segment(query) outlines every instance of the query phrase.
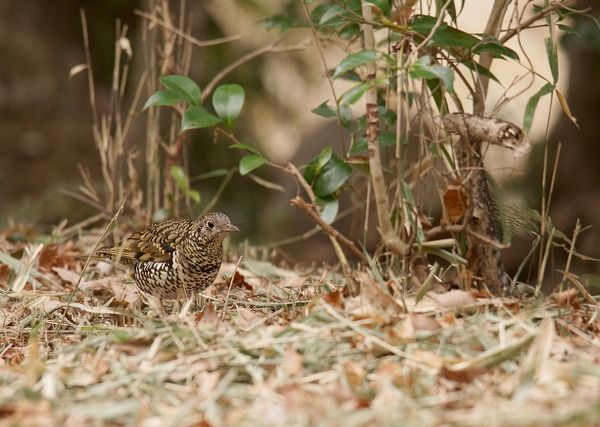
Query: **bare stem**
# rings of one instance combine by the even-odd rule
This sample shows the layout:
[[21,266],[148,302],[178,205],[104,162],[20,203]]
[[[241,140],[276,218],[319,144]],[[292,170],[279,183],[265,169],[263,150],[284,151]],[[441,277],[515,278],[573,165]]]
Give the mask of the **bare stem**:
[[[370,174],[375,198],[379,229],[379,233],[385,245],[389,247],[395,254],[402,257],[406,255],[408,247],[395,233],[389,216],[390,212],[389,203],[379,147],[379,120],[377,106],[377,88],[373,85],[366,91],[367,128],[366,132],[367,136]],[[362,23],[365,50],[371,50],[375,48],[373,26],[368,23]],[[372,5],[363,0],[362,5],[363,16],[366,22],[372,21]],[[367,70],[367,81],[374,82],[376,75],[376,65],[373,61],[366,64]]]
[[353,242],[344,236],[336,229],[323,221],[319,214],[314,208],[307,204],[305,200],[300,197],[296,197],[291,200],[291,204],[298,207],[314,222],[327,234],[332,237],[352,252],[358,259],[362,259],[363,255]]

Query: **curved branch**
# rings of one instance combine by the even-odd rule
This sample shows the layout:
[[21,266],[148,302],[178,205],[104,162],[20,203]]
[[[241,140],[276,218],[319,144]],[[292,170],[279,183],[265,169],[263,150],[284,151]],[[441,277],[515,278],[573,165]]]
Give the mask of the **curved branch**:
[[207,85],[202,92],[201,99],[202,103],[210,95],[220,81],[237,68],[253,59],[263,55],[275,53],[291,52],[304,50],[308,42],[304,42],[293,45],[278,47],[278,45],[283,41],[282,37],[270,45],[258,49],[243,56],[223,69],[216,75],[213,78]]

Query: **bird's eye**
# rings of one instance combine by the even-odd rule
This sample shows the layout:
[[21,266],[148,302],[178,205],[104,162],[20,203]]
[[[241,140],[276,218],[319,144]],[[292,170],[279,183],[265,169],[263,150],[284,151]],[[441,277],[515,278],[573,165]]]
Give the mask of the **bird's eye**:
[[212,221],[208,221],[210,222],[207,222],[207,225],[209,229],[215,228],[214,227],[214,223]]

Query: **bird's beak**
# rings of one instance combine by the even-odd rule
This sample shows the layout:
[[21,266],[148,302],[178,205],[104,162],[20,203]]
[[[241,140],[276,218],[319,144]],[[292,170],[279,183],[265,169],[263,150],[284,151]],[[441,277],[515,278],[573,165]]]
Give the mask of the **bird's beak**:
[[222,228],[222,231],[225,232],[235,232],[239,231],[239,228],[231,224],[228,226],[226,226]]

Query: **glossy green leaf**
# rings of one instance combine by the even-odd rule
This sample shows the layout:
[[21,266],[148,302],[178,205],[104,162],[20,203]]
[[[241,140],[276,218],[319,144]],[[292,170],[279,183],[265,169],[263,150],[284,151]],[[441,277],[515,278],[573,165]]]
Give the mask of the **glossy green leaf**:
[[217,114],[223,121],[225,125],[228,129],[232,129],[235,122],[244,104],[245,94],[244,90],[240,85],[234,84],[219,86],[215,91],[212,97],[213,106]]
[[159,82],[163,85],[170,91],[178,95],[183,100],[189,103],[189,104],[199,106],[201,102],[201,91],[198,85],[193,80],[186,76],[180,75],[170,75],[159,78]]
[[434,33],[427,44],[440,47],[450,47],[471,48],[481,41],[475,36],[452,27],[443,22],[436,28],[437,20],[434,16],[419,15],[415,15],[411,26],[412,30],[418,33],[425,39],[435,30]]
[[443,81],[446,91],[450,93],[454,92],[453,86],[454,80],[454,74],[448,67],[433,63],[426,54],[418,59],[415,63],[411,64],[409,68],[409,76],[414,79],[431,79],[438,78]]
[[370,0],[369,3],[375,6],[379,9],[379,12],[385,14],[389,13],[392,8],[392,3],[394,3],[390,0]]
[[185,192],[187,190],[188,186],[187,181],[187,177],[182,167],[178,166],[172,166],[170,169],[171,176],[172,176],[177,185],[180,189],[181,190]]
[[182,121],[182,131],[185,131],[193,129],[204,128],[213,126],[221,122],[220,118],[216,117],[203,107],[197,106],[190,106],[184,113]]
[[537,108],[540,98],[550,93],[554,90],[555,86],[549,83],[547,83],[535,94],[530,98],[526,106],[524,115],[523,126],[523,130],[526,134],[529,133],[535,112]]
[[144,105],[142,110],[145,110],[150,107],[155,106],[171,106],[181,101],[186,101],[177,94],[173,92],[166,90],[160,90],[155,93],[148,99]]
[[559,75],[558,58],[557,45],[551,37],[547,37],[545,41],[546,52],[554,84],[558,81]]
[[331,147],[330,145],[325,147],[317,158],[316,171],[317,174],[321,173],[320,172],[323,168],[331,159],[333,155],[332,145]]
[[199,191],[192,189],[190,190],[189,190],[187,194],[190,198],[193,201],[197,204],[200,202],[201,198]]
[[282,33],[289,29],[294,28],[300,26],[298,22],[288,16],[281,14],[275,15],[260,21],[259,22],[263,23],[268,30],[278,28]]
[[346,18],[355,18],[362,15],[361,8],[361,0],[348,0],[343,2],[343,7],[339,4],[324,3],[322,9],[318,9],[318,16],[316,12],[313,16],[318,18],[318,26],[322,27],[325,26],[338,26],[347,23]]
[[320,215],[324,222],[328,224],[332,224],[337,216],[339,209],[339,203],[338,199],[334,198],[330,198],[322,199],[317,199],[317,203],[321,209]]
[[305,179],[311,186],[314,185],[316,178],[321,174],[322,170],[329,162],[333,156],[333,151],[331,146],[326,146],[317,156],[312,159],[306,167],[303,175]]
[[483,42],[475,46],[472,50],[472,54],[480,54],[484,52],[491,53],[494,58],[510,58],[514,60],[519,61],[519,57],[517,53],[513,50],[501,44],[497,39],[490,37],[486,35],[482,35]]
[[377,52],[374,50],[364,50],[350,55],[343,59],[335,70],[332,77],[335,79],[346,72],[364,64],[378,60],[377,59]]
[[240,159],[239,166],[239,171],[240,175],[245,175],[250,172],[260,167],[266,163],[267,159],[263,157],[255,155],[249,155]]
[[165,208],[161,208],[153,213],[152,218],[152,222],[157,222],[166,219],[172,215],[172,211],[169,209]]
[[497,82],[499,82],[495,75],[492,73],[486,68],[480,65],[476,62],[476,61],[472,60],[470,61],[466,61],[461,64],[465,65],[468,68],[477,73],[484,76],[489,78]]
[[[382,147],[395,146],[396,142],[396,134],[392,132],[384,130],[379,131],[379,146]],[[366,136],[362,136],[357,138],[355,142],[352,146],[349,151],[350,154],[356,154],[362,152],[367,151],[368,147],[368,142]],[[400,141],[403,145],[406,142],[402,140]]]
[[237,143],[229,146],[229,148],[246,150],[258,156],[262,156],[259,150],[255,147],[249,144],[243,143]]
[[360,25],[353,23],[345,25],[340,25],[336,27],[337,33],[340,38],[344,40],[354,40],[361,35],[362,29]]
[[311,110],[311,112],[319,116],[326,118],[330,118],[337,117],[337,111],[333,108],[328,105],[328,101],[325,101],[317,107]]
[[318,176],[313,187],[316,196],[321,198],[330,195],[339,189],[345,183],[352,173],[352,168],[341,160],[337,156],[333,155],[329,162],[324,166],[321,172]]
[[335,25],[339,24],[343,22],[340,18],[345,12],[344,8],[336,4],[328,4],[327,10],[323,14],[320,18],[318,22],[319,26],[330,25]]
[[357,102],[363,95],[371,86],[369,83],[362,83],[353,87],[347,91],[340,97],[339,102],[341,104],[347,104],[351,105]]
[[350,130],[352,118],[352,110],[348,104],[344,103],[343,103],[339,105],[339,107],[341,115],[341,120],[340,122],[343,127]]

